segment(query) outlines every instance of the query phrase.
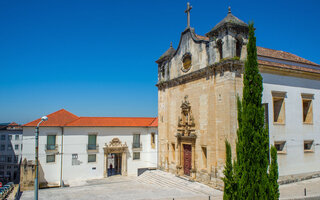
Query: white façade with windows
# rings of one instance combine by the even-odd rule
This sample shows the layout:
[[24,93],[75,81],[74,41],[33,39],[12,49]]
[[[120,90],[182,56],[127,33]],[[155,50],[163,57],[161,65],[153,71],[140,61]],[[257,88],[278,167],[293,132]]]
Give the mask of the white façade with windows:
[[[157,127],[40,127],[39,148],[39,156],[40,166],[39,170],[40,178],[40,182],[47,183],[48,186],[60,185],[61,183],[74,185],[89,179],[98,179],[118,174],[125,175],[137,175],[139,169],[154,168],[157,166]],[[23,127],[23,142],[24,146],[23,155],[23,159],[30,160],[34,160],[34,127]],[[63,138],[61,136],[63,131]]]
[[278,151],[279,176],[283,176],[312,173],[320,173],[320,87],[320,79],[314,79],[267,73],[262,73],[263,79],[263,103],[268,103],[268,120],[269,126],[270,144],[275,145]]

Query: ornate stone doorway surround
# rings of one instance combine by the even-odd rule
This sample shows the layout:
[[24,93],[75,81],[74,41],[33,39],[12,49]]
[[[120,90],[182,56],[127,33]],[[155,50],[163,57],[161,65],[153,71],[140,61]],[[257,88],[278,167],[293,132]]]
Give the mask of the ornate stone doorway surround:
[[123,144],[118,138],[113,138],[108,145],[106,142],[104,149],[104,177],[106,177],[108,176],[107,172],[108,164],[108,154],[115,153],[120,153],[122,158],[121,167],[121,175],[126,176],[127,174],[127,157],[128,147],[126,143]]
[[195,127],[194,119],[191,112],[191,107],[189,101],[187,100],[188,96],[185,96],[181,106],[181,117],[179,117],[178,122],[178,127],[176,135],[175,133],[176,140],[177,138],[178,163],[176,166],[176,172],[178,176],[183,176],[185,175],[184,164],[184,145],[190,145],[191,147],[191,163],[190,178],[191,180],[195,180],[196,176],[195,159],[195,145],[197,136],[196,136],[194,127]]

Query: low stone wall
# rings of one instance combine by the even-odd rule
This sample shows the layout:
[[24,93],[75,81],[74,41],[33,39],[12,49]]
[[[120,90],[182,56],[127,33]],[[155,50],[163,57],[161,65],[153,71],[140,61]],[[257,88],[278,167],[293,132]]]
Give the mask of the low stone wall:
[[299,182],[301,181],[310,179],[320,177],[320,171],[316,172],[315,172],[299,174],[284,176],[279,177],[278,182],[280,185],[287,184],[295,182]]

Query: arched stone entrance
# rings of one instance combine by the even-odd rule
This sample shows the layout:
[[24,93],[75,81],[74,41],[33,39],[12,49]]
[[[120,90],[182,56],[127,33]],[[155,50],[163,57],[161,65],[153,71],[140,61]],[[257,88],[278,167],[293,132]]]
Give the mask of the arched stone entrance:
[[121,165],[121,175],[126,176],[127,174],[127,155],[128,147],[126,143],[122,144],[122,142],[117,138],[113,138],[108,145],[106,142],[104,149],[104,177],[107,177],[108,175],[108,170],[107,170],[109,166],[108,159],[108,155],[111,154],[119,154],[121,159],[121,160],[116,161]]

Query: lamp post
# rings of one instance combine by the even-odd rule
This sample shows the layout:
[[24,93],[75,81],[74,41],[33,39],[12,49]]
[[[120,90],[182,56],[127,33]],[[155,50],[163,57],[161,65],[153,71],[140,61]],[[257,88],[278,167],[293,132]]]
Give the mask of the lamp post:
[[41,120],[36,127],[35,144],[35,168],[36,172],[35,183],[34,181],[35,186],[34,199],[37,200],[38,200],[38,187],[39,183],[38,178],[38,171],[39,171],[38,169],[39,165],[38,158],[39,150],[38,145],[39,147],[39,128],[40,124],[44,121],[47,121],[48,119],[48,117],[47,116],[43,116],[41,119]]

